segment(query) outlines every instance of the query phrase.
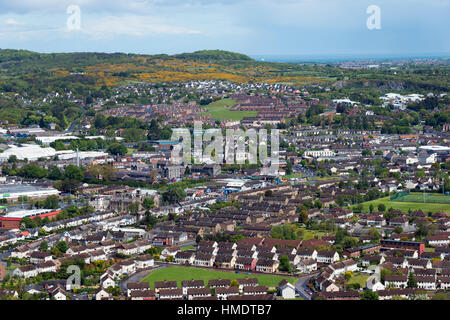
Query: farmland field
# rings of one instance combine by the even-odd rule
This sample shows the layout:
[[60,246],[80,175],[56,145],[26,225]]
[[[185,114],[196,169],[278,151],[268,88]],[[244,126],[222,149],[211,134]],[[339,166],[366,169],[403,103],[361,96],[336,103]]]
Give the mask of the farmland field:
[[181,287],[181,281],[186,280],[204,280],[206,285],[208,284],[208,280],[221,278],[233,280],[246,277],[253,278],[258,278],[259,284],[270,287],[276,287],[281,280],[285,279],[294,285],[297,281],[297,278],[291,277],[257,274],[259,275],[248,275],[245,273],[239,273],[211,270],[189,267],[169,267],[155,270],[150,272],[150,274],[140,281],[143,282],[149,282],[151,289],[154,289],[154,281],[177,281],[179,287]]
[[230,111],[229,108],[237,103],[237,101],[230,99],[224,99],[213,102],[206,106],[203,107],[207,109],[206,114],[210,114],[213,119],[217,119],[219,120],[223,119],[232,120],[241,120],[245,117],[252,117],[257,116],[257,111]]

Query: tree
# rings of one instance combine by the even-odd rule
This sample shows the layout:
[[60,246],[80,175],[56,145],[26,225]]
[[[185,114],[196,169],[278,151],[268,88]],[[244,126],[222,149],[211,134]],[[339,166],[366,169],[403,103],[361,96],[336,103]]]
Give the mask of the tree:
[[286,164],[285,171],[286,169],[286,174],[289,175],[293,173],[293,166],[291,162],[289,161],[287,161]]
[[386,206],[382,203],[381,202],[378,206],[378,211],[383,212],[386,210]]
[[162,193],[162,200],[167,203],[172,204],[176,203],[182,200],[186,197],[186,192],[180,187],[172,185],[169,185],[169,186],[166,191]]
[[126,154],[128,150],[125,146],[119,143],[113,143],[107,148],[107,152],[113,155],[119,155],[121,156]]
[[417,288],[418,286],[417,281],[414,276],[412,272],[410,272],[408,276],[407,287],[410,288]]
[[343,242],[343,246],[344,248],[348,248],[353,247],[357,245],[359,241],[357,238],[351,237],[345,237]]
[[128,208],[128,212],[132,214],[134,214],[138,213],[139,209],[139,203],[137,202],[133,202],[129,204]]
[[57,196],[55,195],[50,195],[52,196],[48,196],[44,201],[44,205],[43,203],[44,208],[49,209],[55,209],[59,208],[59,200]]
[[76,165],[70,164],[65,168],[64,173],[65,178],[67,179],[79,181],[83,181],[84,177],[84,173],[82,169]]
[[147,197],[143,199],[142,205],[143,207],[148,210],[154,207],[155,205],[154,200],[151,198],[147,198]]
[[48,173],[48,171],[44,168],[43,168],[36,164],[26,164],[19,169],[17,173],[20,176],[25,178],[36,179],[41,179],[46,177]]
[[55,248],[58,248],[59,252],[65,253],[69,248],[69,247],[65,241],[60,241],[56,244]]
[[401,234],[403,232],[403,228],[399,226],[398,226],[394,228],[393,232],[397,234]]
[[239,287],[239,282],[236,280],[232,280],[230,286],[233,287]]
[[64,178],[64,174],[61,171],[57,166],[53,166],[49,169],[48,178],[51,180],[62,180]]
[[365,290],[361,297],[362,300],[379,300],[379,297],[377,293],[371,290]]
[[39,250],[42,251],[47,251],[48,249],[48,242],[44,240],[40,243]]
[[281,255],[280,259],[279,260],[279,270],[282,271],[291,272],[291,267],[289,257],[286,255]]
[[8,159],[8,163],[14,163],[18,161],[17,156],[15,155],[10,155]]
[[350,280],[353,275],[353,272],[351,271],[347,271],[344,275],[345,280],[348,281]]
[[336,244],[341,244],[344,240],[345,237],[349,235],[348,234],[347,230],[339,228],[336,232],[335,236],[335,240]]
[[369,235],[371,238],[371,240],[378,240],[382,237],[381,236],[378,231],[377,229],[373,228],[372,227],[369,231]]
[[298,218],[298,222],[303,224],[307,224],[308,223],[308,219],[309,219],[307,211],[303,209],[300,213]]
[[23,217],[25,218],[22,218],[20,223],[21,229],[23,229],[36,228],[36,224],[32,219],[28,217]]
[[372,203],[371,205],[370,203],[369,208],[370,213],[372,213],[374,209],[374,207]]

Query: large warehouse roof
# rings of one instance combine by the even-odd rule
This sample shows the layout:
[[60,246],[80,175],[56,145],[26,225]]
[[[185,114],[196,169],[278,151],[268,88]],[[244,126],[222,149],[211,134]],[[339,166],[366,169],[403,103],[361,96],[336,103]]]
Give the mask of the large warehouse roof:
[[10,145],[10,148],[6,150],[2,153],[0,153],[0,162],[6,162],[11,155],[15,155],[19,160],[29,159],[27,160],[36,160],[40,158],[48,158],[52,157],[56,155],[55,149],[49,147],[47,148],[43,148],[38,145],[30,144],[25,144],[21,146]]

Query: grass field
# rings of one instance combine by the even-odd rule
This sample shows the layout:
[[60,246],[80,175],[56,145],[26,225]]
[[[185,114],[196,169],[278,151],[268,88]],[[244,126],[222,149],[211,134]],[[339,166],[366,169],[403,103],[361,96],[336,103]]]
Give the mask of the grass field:
[[180,250],[183,251],[194,249],[196,248],[192,245],[189,246],[181,247]]
[[[388,197],[378,199],[362,203],[363,207],[363,212],[369,212],[369,207],[371,203],[376,211],[378,206],[381,203],[385,205],[387,210],[392,207],[394,209],[403,211],[407,213],[410,209],[413,211],[417,210],[421,210],[425,212],[444,212],[450,215],[450,204],[430,203],[410,202],[390,201]],[[354,208],[357,206],[353,206]]]
[[224,119],[231,120],[241,120],[245,117],[252,117],[257,116],[257,111],[230,111],[228,108],[238,103],[236,100],[228,99],[223,99],[213,102],[206,106],[203,107],[207,109],[206,114],[210,114],[212,118],[220,120]]
[[414,202],[427,203],[431,203],[450,204],[450,195],[446,195],[434,193],[426,193],[424,194],[419,192],[415,192],[404,196],[405,197],[400,197],[390,201],[401,202]]
[[315,230],[309,230],[302,228],[303,232],[302,239],[300,240],[304,241],[312,239],[316,238],[314,237],[317,236],[319,240],[320,238],[321,240],[322,236],[326,235],[326,233],[321,231]]
[[368,275],[359,274],[352,276],[348,282],[348,284],[359,283],[361,288],[365,288],[367,279],[371,276]]
[[154,282],[159,281],[177,281],[179,287],[181,287],[181,281],[186,280],[204,280],[206,285],[208,284],[208,280],[221,278],[233,280],[246,277],[253,278],[258,278],[259,284],[269,287],[276,287],[281,280],[285,279],[294,285],[297,281],[297,279],[293,277],[289,277],[270,275],[249,275],[242,273],[237,274],[232,272],[227,272],[189,267],[180,267],[169,267],[155,270],[150,272],[150,274],[140,281],[143,282],[149,282],[151,289],[154,289]]

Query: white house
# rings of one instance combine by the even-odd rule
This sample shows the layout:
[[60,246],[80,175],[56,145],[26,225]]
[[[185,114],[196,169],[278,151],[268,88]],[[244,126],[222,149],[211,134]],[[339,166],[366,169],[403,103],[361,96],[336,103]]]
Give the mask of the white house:
[[279,295],[283,297],[285,299],[294,299],[296,296],[296,291],[295,286],[285,280],[284,280],[280,282],[278,289]]
[[105,289],[101,287],[95,291],[95,299],[98,300],[109,299],[110,297],[109,293],[105,290],[103,290]]
[[366,288],[373,291],[385,290],[385,286],[380,282],[377,275],[373,275],[369,277],[366,282]]

